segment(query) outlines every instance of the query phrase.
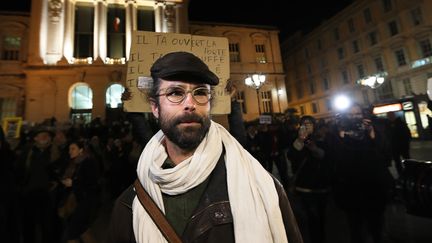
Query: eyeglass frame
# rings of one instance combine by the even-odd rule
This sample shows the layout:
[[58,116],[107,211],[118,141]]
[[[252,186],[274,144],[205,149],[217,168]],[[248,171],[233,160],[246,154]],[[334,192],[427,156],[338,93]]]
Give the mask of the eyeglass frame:
[[[173,103],[174,104],[181,104],[186,99],[188,94],[191,93],[193,99],[196,104],[200,105],[204,105],[208,103],[213,99],[214,95],[213,89],[209,89],[203,86],[199,86],[193,89],[185,89],[184,87],[180,86],[172,86],[166,88],[160,89],[165,91],[165,93],[160,93],[156,94],[156,97],[165,96],[169,102]],[[170,89],[174,89],[171,91],[176,91],[176,89],[181,89],[184,93],[183,97],[178,101],[177,102],[170,100],[168,94],[171,93],[166,91]],[[207,101],[203,103],[198,101],[197,100],[194,95],[195,90],[206,90],[208,93],[207,97],[209,97]]]

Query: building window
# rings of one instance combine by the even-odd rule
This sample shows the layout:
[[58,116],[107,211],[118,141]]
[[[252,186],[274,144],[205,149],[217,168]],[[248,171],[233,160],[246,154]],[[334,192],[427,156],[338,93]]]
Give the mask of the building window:
[[344,49],[341,47],[337,49],[338,56],[339,60],[345,59],[344,58]]
[[407,79],[403,79],[402,83],[403,81],[404,90],[406,95],[411,95],[412,93],[412,86],[409,78],[405,78]]
[[318,113],[318,104],[314,102],[312,104],[311,102],[311,106],[312,112],[315,113],[313,114]]
[[240,56],[239,43],[229,43],[230,62],[240,62]]
[[305,109],[303,105],[301,105],[300,108],[300,114],[301,116],[305,114]]
[[432,56],[432,49],[431,44],[429,40],[430,39],[424,39],[426,40],[421,40],[419,43],[421,50],[423,59],[424,58],[431,56]]
[[331,99],[326,99],[326,101],[325,102],[327,111],[332,111],[333,107],[332,108],[332,103]]
[[395,51],[395,53],[396,59],[398,66],[403,66],[407,64],[405,56],[403,49],[402,49]]
[[267,63],[265,53],[265,45],[263,44],[257,44],[255,45],[256,59],[258,63]]
[[236,99],[239,104],[240,102],[240,106],[243,114],[246,114],[247,112],[246,108],[245,95],[244,91],[237,91],[236,94]]
[[309,90],[311,95],[314,95],[315,93],[315,83],[312,79],[309,83]]
[[421,11],[420,7],[418,7],[412,10],[411,11],[411,16],[412,22],[414,26],[417,26],[423,23],[422,11]]
[[353,19],[351,17],[348,21],[348,26],[350,33],[351,33],[355,32],[355,28]]
[[155,31],[154,14],[154,12],[153,7],[143,6],[139,6],[137,9],[137,30],[144,31]]
[[71,110],[71,118],[73,121],[78,120],[85,121],[83,122],[87,123],[91,121],[91,111],[93,107],[93,103],[92,102],[93,96],[91,88],[87,84],[83,83],[77,83],[70,89],[69,98],[69,103]]
[[394,36],[398,34],[399,33],[398,28],[396,21],[392,21],[388,23],[388,25],[390,36]]
[[365,22],[366,23],[368,24],[372,22],[372,17],[371,12],[369,8],[365,8],[367,9],[364,9],[363,13]]
[[377,44],[377,33],[375,32],[371,32],[368,34],[370,46],[373,46]]
[[94,5],[80,3],[75,6],[75,23],[74,46],[74,58],[93,58],[93,42],[94,20]]
[[390,0],[382,0],[383,8],[384,12],[388,12],[392,10],[392,1]]
[[107,45],[108,57],[117,59],[120,58],[125,57],[125,10],[124,5],[112,4],[108,6],[107,29]]
[[385,68],[384,70],[384,66],[383,61],[381,57],[378,57],[374,59],[375,66],[377,71],[380,72],[384,72]]
[[111,85],[110,85],[106,92],[106,106],[109,108],[118,108],[122,107],[122,103],[123,103],[121,99],[122,93],[123,93],[125,89],[122,85],[118,84],[113,84]]
[[365,73],[364,66],[361,64],[359,64],[355,67],[357,67],[358,78],[360,79],[364,77],[365,77]]
[[333,33],[335,41],[339,41],[340,40],[339,29],[337,28],[336,27],[333,31]]
[[300,81],[296,86],[297,98],[299,99],[303,98],[303,89]]
[[330,88],[330,83],[328,77],[323,77],[322,82],[324,91],[325,90],[329,90]]
[[4,36],[3,39],[2,51],[1,56],[1,60],[19,60],[20,58],[21,38],[22,37],[10,36]]
[[347,84],[349,83],[349,79],[347,70],[343,70],[341,73],[343,84]]
[[353,50],[354,53],[358,53],[360,51],[359,44],[357,40],[356,40],[352,42]]
[[322,57],[320,60],[320,68],[322,69],[326,68],[328,63],[325,57]]
[[5,97],[1,98],[0,99],[0,120],[1,120],[6,117],[13,117],[17,116],[16,112],[17,110],[17,99],[13,98]]
[[381,85],[381,86],[376,89],[377,91],[378,98],[381,100],[393,99],[394,97],[392,88],[391,84],[391,80],[388,80]]
[[263,112],[266,113],[273,113],[272,100],[271,91],[263,91],[265,92],[261,92],[261,100],[263,108]]

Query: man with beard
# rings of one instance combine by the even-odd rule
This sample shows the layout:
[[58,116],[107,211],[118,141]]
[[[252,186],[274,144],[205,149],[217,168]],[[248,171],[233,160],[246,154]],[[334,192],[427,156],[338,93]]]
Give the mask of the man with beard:
[[[153,84],[149,97],[153,114],[158,121],[161,130],[154,135],[142,152],[137,168],[137,176],[141,184],[162,212],[171,226],[184,242],[302,242],[300,234],[287,197],[280,183],[274,178],[220,125],[210,120],[212,92],[211,87],[219,83],[217,76],[211,72],[202,60],[188,52],[172,52],[156,60],[151,69]],[[132,186],[117,199],[113,209],[107,242],[166,242],[163,235],[140,203]]]

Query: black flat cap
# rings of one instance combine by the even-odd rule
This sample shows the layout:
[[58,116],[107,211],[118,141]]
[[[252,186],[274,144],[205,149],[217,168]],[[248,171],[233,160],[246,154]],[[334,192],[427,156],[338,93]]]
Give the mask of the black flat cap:
[[167,54],[156,60],[150,69],[152,77],[165,79],[166,80],[175,80],[192,82],[197,83],[204,83],[212,85],[216,85],[219,83],[219,79],[214,73],[210,71],[207,65],[199,58],[191,53],[187,52],[172,52]]

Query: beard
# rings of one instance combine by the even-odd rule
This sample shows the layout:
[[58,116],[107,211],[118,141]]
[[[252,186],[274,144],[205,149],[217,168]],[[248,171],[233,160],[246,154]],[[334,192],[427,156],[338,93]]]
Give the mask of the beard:
[[[181,116],[170,119],[164,117],[159,111],[159,125],[161,129],[164,133],[167,138],[179,147],[184,150],[188,151],[192,151],[197,148],[206,135],[209,130],[210,126],[210,121],[209,116],[200,116],[195,113],[186,114]],[[196,122],[200,124],[200,126],[195,126],[181,127],[178,125],[184,122]]]

